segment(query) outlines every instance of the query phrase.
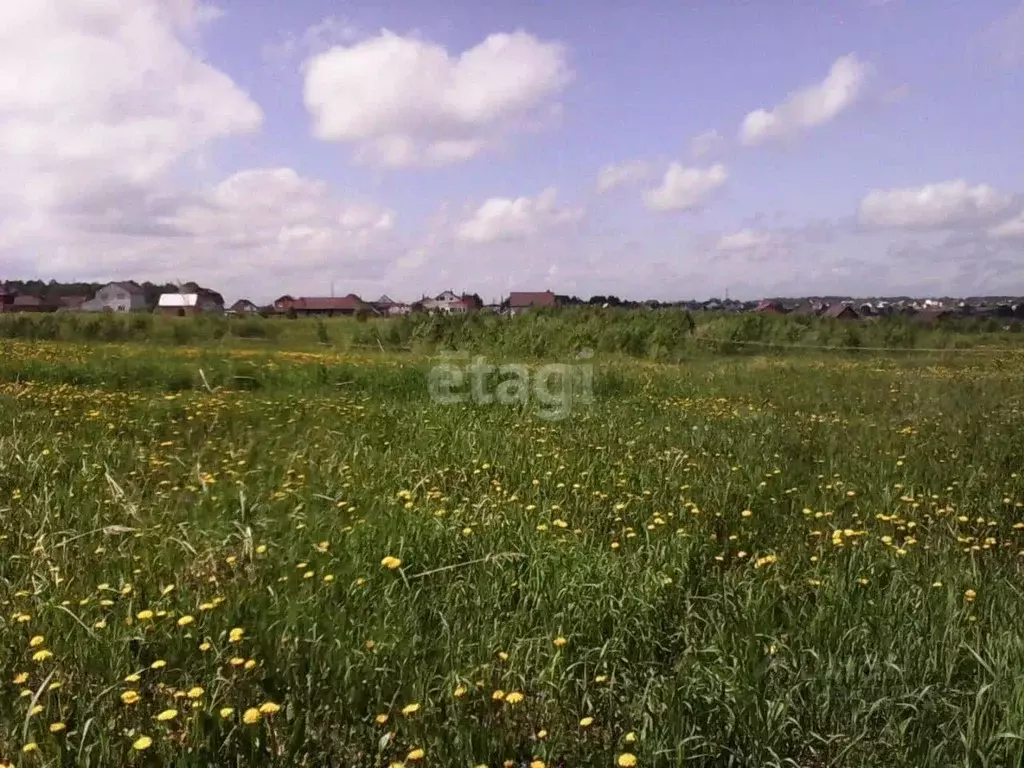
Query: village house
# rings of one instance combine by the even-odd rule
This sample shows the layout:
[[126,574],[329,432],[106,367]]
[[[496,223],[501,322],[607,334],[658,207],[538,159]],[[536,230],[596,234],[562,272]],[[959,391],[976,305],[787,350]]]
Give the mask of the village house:
[[834,319],[845,320],[858,320],[859,316],[856,310],[852,306],[845,304],[839,303],[831,306],[824,311],[823,316]]
[[144,292],[141,286],[132,281],[109,283],[98,290],[92,299],[82,302],[79,306],[79,310],[87,312],[113,312],[122,313],[148,309]]
[[549,290],[541,292],[510,292],[509,296],[505,303],[510,316],[514,316],[535,308],[546,308],[563,306],[569,302],[567,297],[554,294]]
[[243,298],[235,301],[227,311],[231,314],[238,315],[253,315],[259,313],[259,307],[251,301]]
[[342,297],[282,297],[274,303],[275,310],[286,314],[290,317],[327,316],[350,316],[362,312],[377,313],[374,308],[355,294],[350,294]]
[[377,312],[386,316],[396,316],[410,313],[410,305],[403,302],[397,302],[393,300],[385,294],[376,300],[370,303]]
[[158,300],[157,313],[167,316],[185,317],[206,313],[218,313],[223,312],[223,304],[216,299],[210,292],[177,293],[167,293],[161,294]]
[[782,304],[776,301],[763,301],[758,304],[754,311],[759,314],[772,315],[784,315],[788,312]]
[[466,294],[457,295],[452,291],[448,290],[432,298],[423,298],[419,302],[425,311],[442,314],[461,314],[482,308],[483,303],[479,296]]

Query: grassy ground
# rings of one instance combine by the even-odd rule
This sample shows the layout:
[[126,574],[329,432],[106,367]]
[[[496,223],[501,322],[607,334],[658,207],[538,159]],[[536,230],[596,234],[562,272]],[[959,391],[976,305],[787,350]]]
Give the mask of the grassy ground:
[[705,359],[686,366],[597,362],[593,400],[559,421],[540,419],[530,406],[435,405],[428,396],[426,359],[0,341],[0,758],[31,765],[545,766],[1012,766],[1024,760],[1024,424],[1021,356],[914,357]]

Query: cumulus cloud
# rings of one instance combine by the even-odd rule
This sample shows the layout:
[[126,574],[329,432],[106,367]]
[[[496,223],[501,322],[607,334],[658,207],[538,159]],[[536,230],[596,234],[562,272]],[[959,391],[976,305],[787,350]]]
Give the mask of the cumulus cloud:
[[52,0],[27,2],[0,3],[0,161],[5,169],[0,186],[0,202],[16,202],[32,208],[53,208],[110,195],[157,179],[186,157],[218,138],[250,133],[261,127],[262,111],[228,76],[206,63],[189,48],[188,38],[217,14],[195,0],[107,0],[97,3],[69,3]]
[[523,239],[563,224],[576,222],[583,218],[585,212],[580,208],[561,207],[557,201],[557,192],[555,188],[547,188],[536,197],[500,198],[490,198],[482,204],[466,219],[457,226],[456,236],[460,241],[480,244]]
[[[305,178],[288,167],[240,171],[210,188],[196,192],[156,191],[114,205],[53,215],[33,223],[22,223],[17,229],[0,227],[0,249],[13,242],[49,253],[46,264],[48,273],[86,279],[195,279],[213,283],[227,293],[265,291],[286,277],[292,286],[310,285],[310,279],[343,268],[349,278],[376,273],[390,256],[379,249],[391,247],[395,212],[364,200],[339,201],[323,182]],[[373,264],[375,257],[382,257],[381,264]]]
[[1018,216],[994,226],[987,231],[990,237],[997,239],[1024,239],[1024,212],[1021,212]]
[[384,30],[379,35],[348,46],[337,46],[308,60],[305,66],[304,102],[312,118],[313,133],[318,139],[352,144],[359,158],[389,167],[436,166],[465,161],[483,152],[553,105],[553,99],[572,79],[564,47],[560,43],[543,41],[525,32],[493,34],[474,47],[454,55],[438,44]]
[[858,218],[861,225],[870,228],[928,230],[937,230],[984,225],[1004,214],[1012,203],[1012,197],[986,184],[972,185],[961,179],[915,187],[871,190],[862,200],[859,207]]
[[748,113],[744,119],[740,131],[740,141],[746,145],[754,145],[774,140],[792,137],[830,122],[857,103],[862,96],[871,70],[869,66],[852,53],[836,59],[824,80],[790,94],[784,102],[770,109],[761,108]]
[[650,178],[651,170],[649,163],[641,160],[635,160],[616,164],[608,164],[599,171],[596,189],[599,194],[607,192],[619,187],[636,184],[645,181]]
[[710,130],[695,137],[691,140],[690,147],[691,153],[695,158],[700,159],[719,151],[726,141],[717,130]]
[[723,164],[716,164],[707,169],[695,168],[687,168],[676,162],[670,164],[659,186],[644,192],[644,201],[649,209],[662,212],[691,210],[700,207],[710,195],[723,186],[729,176]]

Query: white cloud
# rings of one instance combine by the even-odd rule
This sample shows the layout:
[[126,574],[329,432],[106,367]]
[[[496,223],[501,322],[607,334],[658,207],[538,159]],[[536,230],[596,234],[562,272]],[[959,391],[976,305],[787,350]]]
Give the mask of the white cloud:
[[695,168],[688,168],[674,162],[668,168],[659,186],[644,192],[644,201],[649,209],[657,211],[675,211],[688,210],[700,207],[708,197],[725,183],[728,177],[725,166],[716,164],[707,169]]
[[778,237],[770,233],[745,229],[731,234],[723,235],[718,241],[716,247],[719,251],[740,252],[760,249],[778,243]]
[[472,215],[457,226],[456,237],[461,241],[481,244],[527,238],[562,224],[577,222],[583,218],[584,210],[559,206],[557,202],[557,191],[553,188],[547,188],[536,197],[500,198],[490,198],[477,208]]
[[445,165],[469,159],[491,147],[540,112],[573,79],[562,44],[542,41],[527,33],[492,34],[477,45],[453,57],[443,46],[411,37],[404,37],[385,30],[379,35],[348,46],[337,46],[305,62],[304,102],[312,118],[314,135],[319,139],[353,144],[358,157],[390,167]]
[[45,262],[48,274],[86,279],[193,279],[212,285],[227,294],[273,291],[286,279],[290,288],[317,290],[317,285],[343,269],[346,279],[371,275],[383,269],[392,252],[395,212],[364,201],[337,200],[325,183],[302,177],[289,167],[240,171],[206,190],[194,193],[152,191],[138,198],[118,201],[116,205],[94,210],[61,213],[14,228],[0,228],[0,249],[13,244],[49,254]]
[[856,103],[862,97],[871,68],[851,53],[836,60],[823,81],[790,94],[785,102],[770,109],[761,108],[746,114],[740,130],[740,141],[746,145],[755,145],[771,140],[792,137],[833,120]]
[[599,194],[607,192],[619,187],[639,183],[649,179],[652,170],[647,162],[640,160],[636,160],[615,164],[610,164],[602,168],[599,173],[596,188]]
[[229,77],[203,61],[187,46],[187,39],[217,14],[195,0],[108,0],[86,3],[55,0],[0,3],[0,164],[5,168],[0,186],[0,203],[20,204],[33,211],[108,199],[128,188],[148,184],[215,139],[254,132],[262,125],[262,111]]
[[710,130],[692,138],[690,146],[691,153],[695,158],[700,159],[718,151],[724,144],[725,140],[717,130]]
[[858,213],[859,222],[865,227],[878,228],[933,230],[975,226],[990,222],[1005,212],[1012,202],[1012,197],[985,184],[970,185],[967,181],[961,179],[916,187],[872,190],[861,201]]
[[990,228],[988,231],[989,236],[996,239],[1024,239],[1024,211],[1017,216]]

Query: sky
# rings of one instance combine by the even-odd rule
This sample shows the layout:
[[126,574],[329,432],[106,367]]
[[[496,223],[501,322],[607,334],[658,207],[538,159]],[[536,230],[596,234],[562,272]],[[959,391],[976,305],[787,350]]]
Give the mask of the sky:
[[268,301],[280,295],[358,295],[411,300],[449,289],[496,301],[514,289],[658,299],[827,295],[1024,295],[1024,2],[1020,0],[790,0],[680,0],[483,3],[466,0],[291,0],[35,0],[0,7],[0,279],[199,281],[232,298]]

